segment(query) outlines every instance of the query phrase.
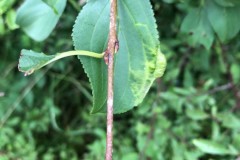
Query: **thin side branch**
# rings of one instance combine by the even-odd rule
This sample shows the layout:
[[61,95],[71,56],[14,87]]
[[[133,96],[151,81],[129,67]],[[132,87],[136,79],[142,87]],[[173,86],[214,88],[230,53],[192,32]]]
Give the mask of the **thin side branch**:
[[109,36],[108,45],[107,49],[105,53],[105,61],[107,65],[108,63],[108,84],[107,111],[107,128],[106,147],[106,151],[105,160],[112,160],[113,144],[113,101],[114,97],[113,93],[114,93],[113,89],[113,85],[114,65],[114,55],[115,51],[118,47],[117,35],[116,30],[117,26],[116,22],[117,12],[117,0],[110,0],[110,21]]

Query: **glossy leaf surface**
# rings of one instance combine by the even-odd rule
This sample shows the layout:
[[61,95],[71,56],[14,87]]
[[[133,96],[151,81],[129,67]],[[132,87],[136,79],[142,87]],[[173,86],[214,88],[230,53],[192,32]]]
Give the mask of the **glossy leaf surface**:
[[16,22],[30,37],[37,41],[42,41],[48,37],[56,25],[61,15],[62,14],[66,4],[66,0],[58,0],[53,7],[56,11],[54,13],[54,11],[51,7],[41,0],[26,0],[19,9],[17,13],[17,17]]
[[[142,102],[142,101],[156,77],[161,75],[166,65],[165,57],[161,54],[159,46],[158,35],[152,9],[149,0],[137,1],[122,0],[118,2],[118,36],[120,47],[118,52],[115,57],[114,93],[114,113],[120,113],[125,112]],[[109,0],[90,0],[80,13],[76,21],[73,31],[73,39],[76,50],[89,50],[95,52],[104,52],[107,44],[109,28]],[[103,60],[98,60],[86,57],[79,57],[82,64],[90,80],[93,91],[93,100],[94,98],[92,113],[101,112],[105,112],[107,87],[107,67]]]

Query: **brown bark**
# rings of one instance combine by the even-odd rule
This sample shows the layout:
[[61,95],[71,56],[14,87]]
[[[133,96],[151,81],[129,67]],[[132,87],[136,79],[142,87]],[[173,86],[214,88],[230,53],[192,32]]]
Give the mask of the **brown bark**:
[[105,61],[108,66],[108,86],[107,105],[107,128],[106,147],[106,151],[105,160],[112,160],[113,144],[113,108],[114,92],[113,88],[114,70],[114,55],[115,51],[118,47],[118,43],[116,30],[117,26],[116,22],[117,12],[117,0],[110,0],[110,18],[109,35],[108,46],[106,51],[105,52],[105,58],[104,56]]

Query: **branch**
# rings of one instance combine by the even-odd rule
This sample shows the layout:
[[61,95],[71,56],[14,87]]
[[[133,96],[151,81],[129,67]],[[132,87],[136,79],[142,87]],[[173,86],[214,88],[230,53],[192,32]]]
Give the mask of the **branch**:
[[223,57],[223,59],[226,61],[224,61],[226,65],[227,71],[227,73],[229,77],[230,83],[232,83],[233,86],[231,88],[233,94],[235,98],[236,104],[236,106],[232,108],[232,111],[234,111],[238,109],[240,109],[240,94],[239,94],[240,92],[238,87],[234,82],[233,76],[230,70],[231,64],[229,60],[229,58],[228,58],[226,53],[228,53],[229,47],[225,45],[222,45],[220,42],[221,48],[221,53]]
[[106,51],[105,52],[105,58],[104,56],[105,61],[108,66],[108,86],[107,105],[107,128],[106,147],[106,151],[105,160],[112,160],[113,144],[113,101],[114,97],[113,92],[113,85],[114,65],[114,54],[115,52],[118,48],[118,43],[116,31],[117,26],[116,22],[117,12],[117,0],[110,0],[110,18],[109,35],[108,46]]
[[224,91],[232,88],[234,85],[233,83],[227,83],[227,84],[220,86],[216,86],[218,87],[211,89],[213,90],[208,91],[209,94],[213,94],[217,92]]

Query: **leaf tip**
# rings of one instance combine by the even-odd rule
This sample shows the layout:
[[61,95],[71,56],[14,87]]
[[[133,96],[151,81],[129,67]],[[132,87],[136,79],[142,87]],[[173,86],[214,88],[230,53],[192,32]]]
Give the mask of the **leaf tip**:
[[27,76],[33,73],[34,71],[34,69],[28,70],[21,69],[23,68],[21,67],[23,62],[22,58],[24,58],[24,53],[23,52],[27,50],[23,49],[22,48],[20,55],[18,63],[18,69],[19,71],[24,73],[24,76]]
[[30,70],[24,72],[24,76],[29,76],[30,75],[35,71],[33,70],[34,69]]

